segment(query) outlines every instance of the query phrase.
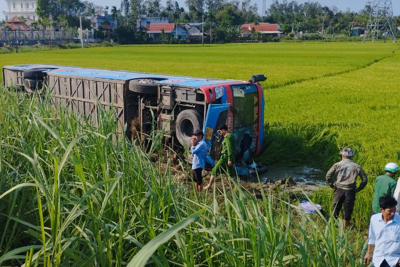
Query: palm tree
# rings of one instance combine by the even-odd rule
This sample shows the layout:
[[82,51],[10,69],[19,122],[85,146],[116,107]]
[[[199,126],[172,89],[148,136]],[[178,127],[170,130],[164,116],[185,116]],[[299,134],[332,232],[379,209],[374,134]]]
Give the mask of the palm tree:
[[116,20],[118,16],[118,11],[116,7],[117,6],[112,6],[111,13],[111,19]]

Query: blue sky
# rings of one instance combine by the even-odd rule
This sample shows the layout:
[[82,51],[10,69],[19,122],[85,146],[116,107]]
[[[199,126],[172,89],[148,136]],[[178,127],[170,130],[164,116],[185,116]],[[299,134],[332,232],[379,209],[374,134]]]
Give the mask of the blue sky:
[[[357,12],[363,8],[369,0],[334,0],[336,1],[328,0],[294,0],[299,3],[310,2],[317,2],[321,3],[321,5],[330,7],[336,6],[340,10],[344,11],[348,10]],[[92,2],[98,5],[107,6],[114,6],[120,7],[121,0],[92,0]],[[400,0],[392,0],[393,10],[394,15],[400,15]],[[4,20],[5,16],[3,12],[7,9],[7,5],[5,0],[0,0],[0,20]],[[259,11],[261,13],[262,5],[262,0],[252,0],[253,3],[257,3]],[[271,4],[273,0],[266,0],[266,7],[268,8]],[[184,6],[184,0],[178,0],[178,3],[182,6]],[[161,0],[165,4],[166,0]],[[283,0],[279,0],[280,2]]]

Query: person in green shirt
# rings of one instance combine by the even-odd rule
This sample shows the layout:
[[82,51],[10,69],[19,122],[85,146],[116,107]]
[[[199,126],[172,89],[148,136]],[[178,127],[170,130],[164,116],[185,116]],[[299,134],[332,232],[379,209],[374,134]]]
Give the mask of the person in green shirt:
[[378,213],[380,213],[379,198],[384,196],[386,195],[393,196],[397,183],[393,178],[398,171],[399,170],[399,166],[395,163],[387,163],[384,169],[385,170],[385,174],[378,176],[375,181],[374,190],[374,194],[372,204],[372,212],[373,214]]
[[235,138],[233,134],[229,132],[227,127],[228,126],[224,125],[218,129],[224,137],[222,144],[221,154],[220,158],[215,165],[212,170],[212,174],[210,178],[209,184],[203,189],[206,190],[210,188],[214,180],[214,177],[218,175],[219,172],[226,171],[230,176],[234,176],[234,170],[233,166],[235,163]]

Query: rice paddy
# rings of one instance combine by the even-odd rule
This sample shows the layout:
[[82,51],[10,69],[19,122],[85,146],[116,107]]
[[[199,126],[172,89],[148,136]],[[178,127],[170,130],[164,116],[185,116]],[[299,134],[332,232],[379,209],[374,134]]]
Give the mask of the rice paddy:
[[[231,180],[209,193],[197,196],[188,184],[179,179],[167,155],[164,161],[167,167],[152,163],[150,158],[155,152],[162,156],[157,143],[147,149],[131,145],[116,135],[112,115],[103,111],[101,126],[97,130],[62,111],[54,111],[45,96],[30,96],[0,89],[0,266],[128,266],[267,266],[358,266],[370,215],[374,179],[388,161],[399,162],[400,146],[397,138],[400,127],[396,120],[399,113],[400,64],[399,45],[390,43],[268,43],[264,44],[238,44],[195,46],[135,46],[51,51],[0,55],[0,65],[40,63],[130,70],[218,78],[246,80],[253,74],[264,73],[269,79],[262,83],[265,89],[265,141],[262,154],[257,160],[273,166],[297,166],[308,164],[326,169],[339,159],[338,149],[350,145],[356,152],[355,161],[360,163],[369,176],[370,183],[357,197],[352,230],[343,230],[340,221],[332,220],[329,215],[332,193],[328,187],[316,192],[312,199],[324,207],[324,215],[302,216],[297,207],[298,198],[283,190],[271,192],[258,201]],[[155,132],[154,140],[160,140]]]

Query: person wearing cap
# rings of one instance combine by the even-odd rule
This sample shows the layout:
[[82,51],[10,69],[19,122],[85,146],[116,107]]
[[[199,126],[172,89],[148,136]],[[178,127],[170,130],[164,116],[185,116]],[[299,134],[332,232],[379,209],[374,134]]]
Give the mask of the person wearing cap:
[[200,193],[202,189],[202,170],[204,169],[206,160],[207,150],[207,146],[204,140],[203,139],[204,133],[200,130],[196,130],[192,135],[191,143],[191,147],[190,150],[193,155],[192,169],[193,179],[197,192]]
[[212,170],[212,174],[210,178],[209,184],[203,189],[206,190],[210,188],[214,180],[214,177],[218,175],[219,172],[226,170],[230,176],[234,176],[234,171],[233,166],[235,163],[235,138],[228,130],[227,126],[224,125],[217,130],[224,136],[222,143],[221,155],[220,158],[215,165]]
[[[342,160],[334,164],[329,170],[326,175],[326,180],[329,186],[335,189],[333,200],[333,214],[336,219],[343,205],[343,224],[345,228],[348,226],[353,210],[356,193],[362,190],[367,185],[367,176],[362,168],[352,160],[354,153],[351,148],[345,148],[340,152],[342,156]],[[358,175],[361,179],[361,183],[357,188],[356,182]]]
[[396,188],[396,182],[393,178],[398,171],[399,170],[399,166],[395,163],[387,163],[384,169],[385,170],[385,174],[379,176],[375,179],[374,190],[374,194],[372,204],[372,210],[373,214],[379,213],[380,211],[379,201],[380,197],[382,197],[386,195],[393,196]]

